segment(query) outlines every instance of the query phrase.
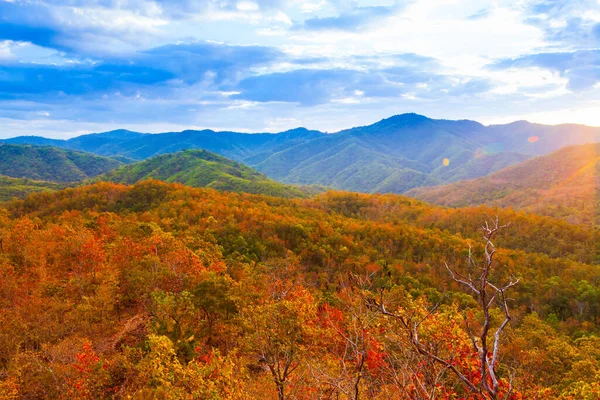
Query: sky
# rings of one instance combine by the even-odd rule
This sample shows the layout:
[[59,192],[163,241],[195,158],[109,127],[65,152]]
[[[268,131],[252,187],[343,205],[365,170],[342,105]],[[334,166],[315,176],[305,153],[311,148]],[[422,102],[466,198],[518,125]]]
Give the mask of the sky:
[[161,132],[203,128],[249,132],[276,132],[301,126],[329,132],[371,123],[399,113],[414,112],[435,118],[476,120],[486,124],[503,123],[524,119],[547,124],[576,123],[600,126],[600,0],[266,0],[0,0],[0,138],[29,135],[63,138],[121,128],[144,132]]

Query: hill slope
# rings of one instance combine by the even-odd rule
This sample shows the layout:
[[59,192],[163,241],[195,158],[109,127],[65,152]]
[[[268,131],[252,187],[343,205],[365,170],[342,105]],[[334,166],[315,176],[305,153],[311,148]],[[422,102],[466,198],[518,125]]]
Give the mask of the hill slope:
[[61,184],[53,182],[32,180],[31,179],[13,178],[0,175],[0,202],[10,200],[14,198],[22,198],[31,193],[45,191],[58,190],[64,188],[64,184]]
[[575,125],[546,126],[521,121],[505,125],[485,126],[474,121],[434,120],[417,114],[403,114],[388,118],[371,125],[353,128],[330,134],[300,128],[276,134],[249,134],[206,130],[145,134],[122,130],[86,135],[63,141],[31,137],[22,137],[6,140],[10,143],[47,143],[71,149],[88,151],[107,156],[120,156],[140,160],[166,153],[193,148],[202,148],[244,163],[279,181],[296,184],[320,184],[339,189],[367,192],[386,192],[401,193],[415,187],[437,185],[484,176],[537,155],[543,155],[568,145],[600,142],[600,128]]
[[168,182],[175,182],[194,187],[209,187],[221,190],[286,197],[307,197],[310,190],[283,184],[271,180],[261,173],[251,168],[206,150],[188,150],[159,156],[133,164],[127,165],[103,175],[98,179],[118,183],[132,184],[139,181],[151,178]]
[[40,146],[9,144],[0,144],[0,174],[11,177],[58,182],[72,182],[81,181],[104,173],[123,165],[120,161],[111,158],[75,151],[46,146]]
[[546,156],[536,158],[497,172],[489,176],[439,187],[412,189],[407,195],[433,203],[449,206],[459,207],[483,204],[522,209],[540,214],[563,218],[576,223],[599,223],[598,189],[600,182],[600,143],[568,147]]

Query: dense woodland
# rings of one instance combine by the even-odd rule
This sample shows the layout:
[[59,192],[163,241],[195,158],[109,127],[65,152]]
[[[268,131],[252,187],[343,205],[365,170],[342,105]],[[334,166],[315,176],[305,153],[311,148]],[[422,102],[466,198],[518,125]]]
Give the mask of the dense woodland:
[[44,181],[40,181],[23,178],[13,178],[1,175],[0,176],[0,201],[12,200],[14,198],[23,198],[32,193],[44,191],[50,191],[62,189],[66,186],[60,183]]
[[[269,399],[505,399],[597,399],[600,395],[600,272],[597,230],[548,217],[484,207],[453,209],[435,207],[401,196],[329,192],[307,200],[222,192],[148,180],[129,186],[105,182],[51,193],[39,193],[0,206],[0,398]],[[470,282],[487,262],[481,225],[496,218],[506,226],[492,239],[496,245],[489,282],[506,291],[481,302],[481,295],[458,281]],[[489,329],[489,352],[481,353],[480,331]],[[511,320],[500,331],[508,312]]]

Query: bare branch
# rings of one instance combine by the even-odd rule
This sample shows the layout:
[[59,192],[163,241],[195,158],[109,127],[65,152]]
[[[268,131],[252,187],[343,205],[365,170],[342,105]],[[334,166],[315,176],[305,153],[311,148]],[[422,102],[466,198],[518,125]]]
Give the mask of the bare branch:
[[471,278],[469,278],[465,277],[459,273],[454,271],[449,267],[447,263],[445,263],[445,266],[451,275],[452,279],[467,286],[476,293],[479,294],[479,290],[476,288],[474,283]]
[[[466,329],[474,349],[479,354],[479,371],[481,376],[478,382],[471,381],[454,366],[452,358],[445,360],[434,353],[433,346],[421,343],[419,336],[419,328],[424,321],[437,311],[440,303],[436,304],[424,317],[415,322],[412,315],[405,315],[388,311],[383,303],[383,296],[380,292],[380,302],[371,299],[370,307],[377,308],[383,315],[388,316],[396,320],[408,334],[410,342],[416,352],[451,371],[460,379],[469,391],[478,393],[486,398],[497,399],[499,394],[499,381],[497,375],[497,365],[502,334],[511,320],[505,292],[519,283],[519,279],[511,278],[509,283],[500,286],[489,281],[495,265],[495,257],[497,250],[493,242],[495,235],[511,224],[501,225],[498,216],[494,218],[489,217],[481,227],[483,231],[484,246],[482,263],[478,264],[473,257],[473,252],[470,244],[467,260],[467,268],[479,270],[477,278],[471,277],[470,273],[466,276],[451,268],[448,264],[444,263],[445,267],[454,281],[463,285],[473,292],[483,314],[483,324],[477,335],[473,331],[467,317],[463,313]],[[505,318],[501,325],[494,331],[493,340],[490,336],[492,324],[491,308],[496,304],[502,309]],[[512,379],[509,383],[509,394],[512,390]]]
[[382,314],[393,318],[399,321],[402,325],[408,331],[411,344],[418,353],[427,357],[450,370],[472,391],[479,392],[476,386],[449,361],[442,359],[425,348],[420,342],[418,334],[418,325],[410,326],[409,322],[401,315],[387,311],[384,305],[380,303],[380,309]]

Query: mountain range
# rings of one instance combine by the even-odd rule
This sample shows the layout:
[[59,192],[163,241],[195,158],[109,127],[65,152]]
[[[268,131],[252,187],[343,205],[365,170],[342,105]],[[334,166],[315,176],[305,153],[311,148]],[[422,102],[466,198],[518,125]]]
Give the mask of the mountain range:
[[265,133],[252,134],[233,132],[217,132],[210,130],[174,132],[148,134],[122,130],[85,135],[66,140],[49,139],[35,136],[23,136],[5,140],[6,143],[44,145],[89,152],[104,156],[117,157],[122,161],[143,160],[159,155],[187,149],[201,148],[245,164],[280,182],[303,185],[316,184],[350,191],[403,193],[415,187],[439,185],[484,176],[538,155],[544,155],[568,145],[600,142],[600,128],[572,124],[551,126],[520,121],[509,124],[486,126],[474,121],[464,120],[457,121],[432,119],[416,114],[403,114],[391,117],[370,125],[329,133],[300,128],[275,134]]

